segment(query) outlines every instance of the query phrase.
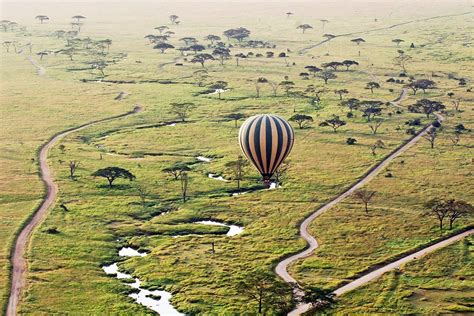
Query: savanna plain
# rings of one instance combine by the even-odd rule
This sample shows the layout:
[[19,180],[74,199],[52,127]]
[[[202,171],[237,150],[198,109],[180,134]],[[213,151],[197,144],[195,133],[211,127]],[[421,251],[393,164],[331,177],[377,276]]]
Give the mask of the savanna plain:
[[[474,312],[474,239],[472,235],[410,262],[335,299],[330,292],[368,272],[436,242],[473,227],[473,81],[474,12],[468,1],[337,2],[96,2],[3,2],[1,11],[0,92],[1,129],[0,140],[0,305],[6,313],[10,293],[12,270],[11,257],[17,237],[42,202],[46,189],[40,177],[39,148],[60,132],[92,122],[96,123],[62,137],[50,150],[46,160],[59,191],[53,206],[32,233],[26,249],[27,271],[17,310],[18,314],[65,314],[76,315],[131,314],[242,315],[284,315],[295,307],[291,286],[275,275],[275,266],[283,259],[306,248],[306,242],[299,236],[299,226],[306,217],[363,178],[368,171],[428,127],[428,132],[389,163],[361,189],[316,218],[307,228],[320,244],[310,256],[292,263],[287,270],[307,293],[313,307],[307,314],[468,314]],[[264,113],[276,114],[291,122],[296,143],[270,188],[263,185],[256,169],[243,158],[238,141],[239,128],[247,117]],[[102,169],[116,166],[122,175],[109,185]],[[459,217],[447,210],[440,228],[440,209],[449,205],[459,208]]]

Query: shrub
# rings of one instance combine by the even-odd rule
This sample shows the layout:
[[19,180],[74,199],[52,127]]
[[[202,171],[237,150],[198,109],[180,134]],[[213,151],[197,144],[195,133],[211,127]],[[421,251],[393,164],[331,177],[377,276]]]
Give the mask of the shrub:
[[416,129],[414,128],[409,128],[406,130],[406,134],[411,135],[415,135],[416,133]]
[[50,234],[59,234],[59,230],[55,227],[48,227],[50,228],[46,228],[44,231],[45,233]]
[[407,125],[412,126],[420,126],[421,124],[421,120],[418,118],[414,119],[412,119],[404,123]]
[[441,123],[439,121],[435,121],[432,123],[432,127],[433,125],[436,129],[437,128],[441,127]]
[[356,144],[357,140],[354,138],[348,137],[350,138],[347,138],[346,142],[348,145],[352,145]]

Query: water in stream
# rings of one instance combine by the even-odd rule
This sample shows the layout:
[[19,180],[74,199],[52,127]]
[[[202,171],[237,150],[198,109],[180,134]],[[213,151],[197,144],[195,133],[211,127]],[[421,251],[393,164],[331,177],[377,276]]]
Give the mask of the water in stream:
[[[141,287],[141,282],[137,277],[133,283],[124,283],[127,285],[139,291],[128,295],[137,301],[136,302],[145,306],[161,315],[178,316],[184,315],[176,310],[171,304],[170,300],[173,295],[169,292],[162,290],[148,290]],[[128,274],[120,272],[117,263],[114,263],[110,265],[101,267],[107,275],[116,275],[116,279],[132,279],[133,277]],[[138,256],[143,257],[147,255],[146,253],[141,253],[134,249],[129,247],[123,247],[119,252],[119,256],[126,257],[134,257]]]

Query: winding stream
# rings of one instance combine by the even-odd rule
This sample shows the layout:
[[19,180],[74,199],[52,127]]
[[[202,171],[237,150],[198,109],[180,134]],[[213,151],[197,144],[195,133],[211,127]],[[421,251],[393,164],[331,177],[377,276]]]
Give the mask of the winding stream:
[[207,225],[222,226],[229,227],[229,231],[226,234],[226,236],[234,236],[239,234],[243,232],[244,228],[240,226],[229,224],[231,225],[223,223],[209,220],[204,220],[206,221],[199,221],[194,223],[197,223]]
[[[171,304],[170,300],[173,295],[169,292],[162,290],[148,290],[141,287],[142,282],[137,277],[133,283],[123,283],[139,291],[128,295],[136,301],[136,302],[145,306],[161,315],[178,316],[184,315],[176,310]],[[107,266],[103,266],[102,268],[107,275],[115,275],[118,280],[129,280],[134,278],[131,275],[119,271],[117,262]],[[124,257],[138,257],[136,256],[144,257],[148,254],[144,253],[141,253],[134,249],[129,247],[123,247],[119,252],[119,256]]]
[[[149,290],[141,287],[142,281],[137,278],[133,278],[133,276],[119,271],[118,262],[102,267],[103,271],[108,275],[115,275],[116,278],[120,280],[129,280],[134,279],[134,283],[126,282],[123,283],[139,291],[129,294],[129,297],[133,298],[136,302],[162,315],[169,316],[184,316],[185,314],[181,313],[174,308],[170,302],[172,295],[170,292],[163,290]],[[224,226],[229,228],[229,229],[225,236],[234,236],[243,232],[244,228],[240,226],[208,220],[193,222],[197,224]],[[146,257],[148,253],[140,252],[130,247],[122,247],[118,253],[120,257]],[[190,234],[182,235],[172,236],[175,238],[182,236],[189,236]]]
[[198,156],[195,158],[199,161],[208,163],[211,162],[212,159],[204,156]]
[[229,180],[226,180],[223,176],[219,176],[215,174],[209,173],[208,176],[211,179],[217,180],[225,182],[229,182]]

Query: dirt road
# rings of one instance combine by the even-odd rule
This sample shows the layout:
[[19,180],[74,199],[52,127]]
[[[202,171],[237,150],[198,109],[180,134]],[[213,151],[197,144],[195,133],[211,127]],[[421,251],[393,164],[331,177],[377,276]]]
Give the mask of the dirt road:
[[[333,291],[336,296],[339,296],[366,284],[373,280],[378,278],[385,273],[398,268],[402,265],[409,262],[420,258],[439,249],[443,248],[471,235],[474,234],[474,229],[472,229],[458,234],[412,254],[386,265],[363,276]],[[303,304],[298,306],[298,307],[287,315],[292,316],[300,315],[310,310],[312,306],[309,304]]]
[[[349,196],[355,191],[369,182],[392,161],[401,154],[405,152],[422,138],[432,126],[427,126],[415,136],[406,143],[395,150],[382,161],[367,172],[364,176],[345,191],[329,202],[318,209],[303,221],[300,227],[300,236],[307,241],[308,245],[306,249],[287,258],[278,263],[275,269],[276,274],[280,276],[287,283],[298,283],[287,271],[289,265],[296,261],[310,256],[318,246],[317,240],[309,233],[308,228],[313,220]],[[400,96],[390,103],[395,106],[401,106],[398,104],[407,97],[407,90],[403,89],[400,94]],[[288,315],[298,315],[308,310],[310,305],[299,305],[296,309]],[[300,297],[304,295],[303,290],[295,289],[295,295]],[[365,281],[357,285],[359,279],[352,282],[354,288],[369,281]],[[436,115],[439,122],[443,121],[444,117],[440,115]],[[432,246],[424,250],[432,249],[431,251],[437,249]],[[371,280],[378,277],[375,273],[370,279]],[[390,264],[380,269],[391,266]]]
[[[392,29],[398,27],[415,23],[424,22],[432,20],[451,17],[455,17],[470,14],[473,12],[464,12],[462,13],[454,14],[439,16],[430,17],[422,19],[420,19],[399,23],[384,27],[369,29],[371,30],[353,32],[336,35],[333,38],[350,36],[366,34],[373,32]],[[301,49],[298,53],[302,54],[309,50],[319,46],[331,40],[332,39],[326,39],[317,43]]]
[[46,187],[46,194],[40,206],[26,224],[21,230],[14,243],[14,247],[11,253],[11,265],[12,269],[11,274],[10,294],[7,309],[6,316],[13,316],[17,315],[17,311],[18,305],[21,295],[26,283],[27,262],[25,255],[33,230],[43,221],[49,209],[54,203],[56,199],[58,191],[57,185],[53,181],[52,173],[47,163],[47,157],[50,149],[62,138],[72,133],[89,127],[96,124],[128,116],[141,111],[141,107],[136,107],[133,111],[84,124],[80,126],[66,130],[57,134],[41,147],[38,158],[42,180]]

